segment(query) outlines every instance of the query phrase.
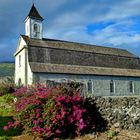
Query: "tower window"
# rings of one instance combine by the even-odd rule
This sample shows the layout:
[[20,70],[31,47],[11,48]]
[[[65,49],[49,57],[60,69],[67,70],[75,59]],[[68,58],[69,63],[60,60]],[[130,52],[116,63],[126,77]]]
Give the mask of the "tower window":
[[129,83],[129,87],[130,93],[134,93],[134,85],[133,81],[130,81]]
[[40,28],[39,24],[34,24],[33,27],[34,32],[40,32]]
[[88,92],[88,93],[92,94],[93,87],[92,82],[90,79],[87,84],[88,88],[87,86]]
[[36,24],[34,24],[34,32],[37,32],[38,30],[38,25]]
[[21,55],[19,55],[19,68],[21,65]]
[[111,93],[115,93],[115,83],[112,79],[110,82],[110,91]]

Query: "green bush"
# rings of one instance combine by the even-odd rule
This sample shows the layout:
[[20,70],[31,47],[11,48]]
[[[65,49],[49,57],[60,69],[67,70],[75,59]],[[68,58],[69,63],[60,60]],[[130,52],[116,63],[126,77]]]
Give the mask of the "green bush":
[[10,138],[6,136],[0,136],[0,140],[9,140]]
[[1,83],[0,86],[0,96],[10,93],[13,93],[14,91],[15,85],[12,83]]
[[15,97],[11,94],[7,94],[2,97],[4,98],[6,103],[11,104],[9,103],[14,103],[14,101]]

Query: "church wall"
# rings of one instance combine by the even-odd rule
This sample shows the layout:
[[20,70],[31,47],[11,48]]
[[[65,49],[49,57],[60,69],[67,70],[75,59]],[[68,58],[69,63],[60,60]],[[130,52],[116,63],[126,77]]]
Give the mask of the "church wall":
[[[83,93],[87,93],[88,96],[131,96],[140,95],[140,78],[125,77],[121,77],[103,76],[97,76],[79,75],[61,74],[48,74],[38,73],[34,73],[34,79],[36,82],[38,81],[42,83],[46,83],[47,79],[48,80],[59,82],[65,81],[66,82],[71,81],[80,82],[84,84],[86,88],[85,92]],[[87,90],[88,88],[88,84],[87,84],[90,79],[92,82],[92,93],[90,93],[89,94]],[[110,92],[110,81],[113,80],[115,84],[114,85],[114,92]],[[133,88],[134,92],[130,92],[130,81],[134,82],[133,83]]]
[[30,18],[26,20],[28,21],[25,22],[25,32],[27,36],[31,36],[31,34],[30,23],[31,19]]
[[[15,84],[17,84],[18,86],[19,80],[20,78],[21,80],[21,84],[24,84],[24,86],[26,81],[25,78],[26,80],[25,75],[25,50],[24,48],[21,52],[16,55],[15,60]],[[20,61],[22,62],[19,62]]]
[[26,51],[27,59],[27,85],[32,85],[33,83],[33,72],[31,70],[28,59],[28,50],[26,50],[27,52]]

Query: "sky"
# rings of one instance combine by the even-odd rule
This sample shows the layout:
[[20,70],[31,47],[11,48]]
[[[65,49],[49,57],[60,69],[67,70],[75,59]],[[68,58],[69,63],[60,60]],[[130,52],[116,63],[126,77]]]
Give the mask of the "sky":
[[[41,15],[45,19],[43,22],[43,37],[47,38],[71,41],[74,42],[78,42],[104,46],[125,49],[131,52],[140,57],[140,0],[35,0],[35,5]],[[25,34],[24,27],[24,19],[28,14],[32,5],[32,0],[0,0],[0,61],[14,61],[14,57],[13,55],[17,47],[20,34]]]

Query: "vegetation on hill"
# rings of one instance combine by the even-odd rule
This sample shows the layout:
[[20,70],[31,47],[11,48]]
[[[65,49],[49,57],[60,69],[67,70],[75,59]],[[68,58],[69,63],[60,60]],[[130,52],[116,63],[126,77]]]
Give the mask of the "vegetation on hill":
[[14,76],[14,69],[15,71],[14,63],[0,63],[0,77]]

